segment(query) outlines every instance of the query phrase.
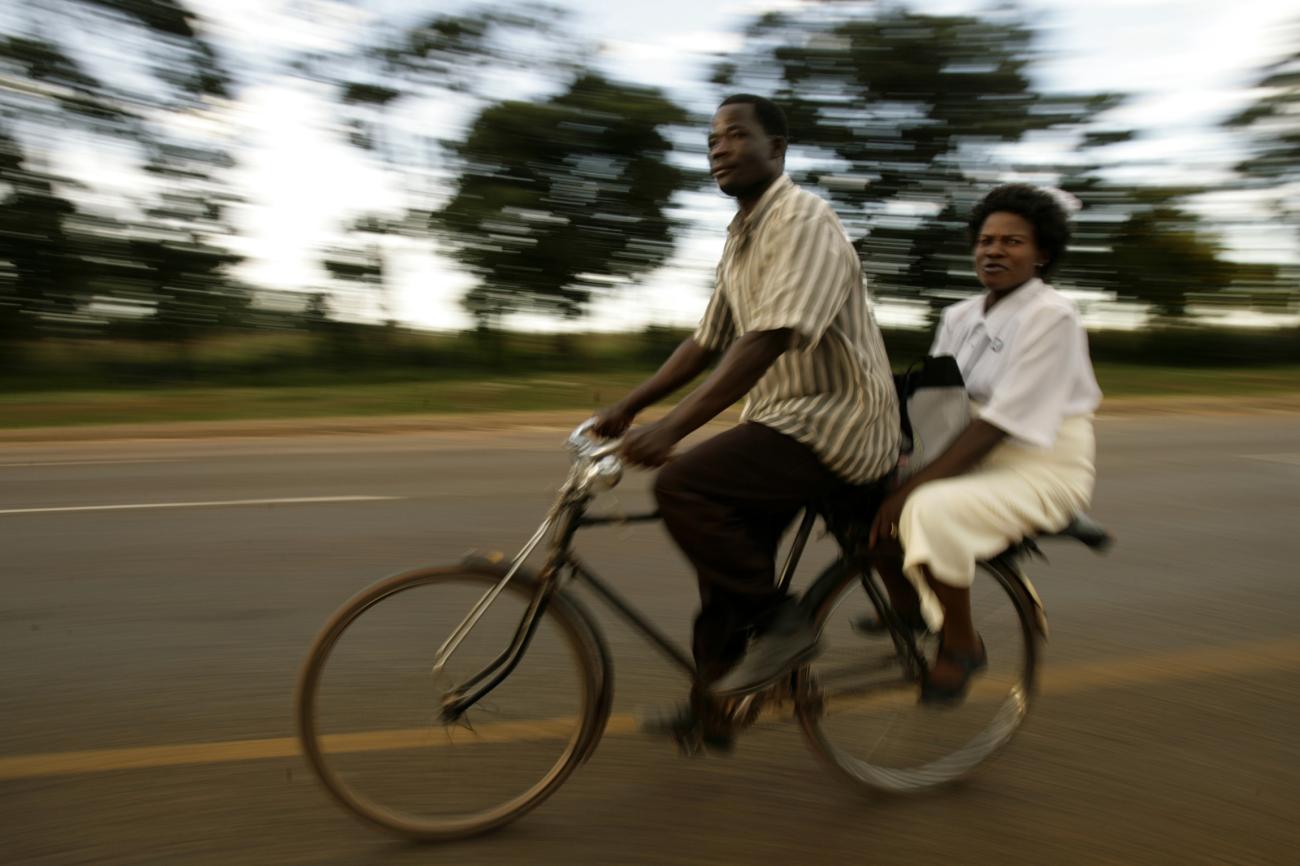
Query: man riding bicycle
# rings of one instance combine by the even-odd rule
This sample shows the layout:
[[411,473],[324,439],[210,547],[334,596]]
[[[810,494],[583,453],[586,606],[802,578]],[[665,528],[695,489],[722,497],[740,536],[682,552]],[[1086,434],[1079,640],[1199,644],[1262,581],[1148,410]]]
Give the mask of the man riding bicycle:
[[[829,204],[797,186],[784,173],[788,126],[780,108],[765,98],[741,93],[723,100],[712,120],[708,143],[711,172],[721,191],[737,200],[738,212],[730,224],[711,299],[698,327],[650,379],[598,416],[595,432],[610,437],[624,435],[639,412],[694,379],[719,355],[720,362],[705,382],[661,419],[626,432],[621,454],[629,463],[661,469],[653,490],[666,527],[697,572],[702,606],[694,624],[693,649],[698,674],[688,705],[667,724],[676,738],[698,737],[717,746],[731,741],[719,698],[760,689],[817,652],[817,633],[786,592],[775,586],[775,553],[782,534],[802,506],[876,481],[893,469],[898,455],[899,423],[896,395],[881,335],[869,309],[858,256]],[[674,445],[744,396],[748,396],[740,424],[669,461]]]

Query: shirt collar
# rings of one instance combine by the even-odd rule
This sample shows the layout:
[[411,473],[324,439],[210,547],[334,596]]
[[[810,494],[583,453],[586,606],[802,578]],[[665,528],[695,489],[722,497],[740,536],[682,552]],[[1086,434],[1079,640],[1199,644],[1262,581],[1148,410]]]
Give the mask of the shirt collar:
[[729,224],[728,229],[728,234],[747,239],[758,228],[764,216],[776,201],[786,193],[794,188],[793,182],[788,175],[783,173],[769,185],[748,215],[738,211]]
[[1005,297],[994,306],[992,310],[986,312],[981,297],[981,302],[978,308],[980,312],[980,318],[988,326],[993,326],[1001,324],[1010,320],[1020,311],[1029,305],[1037,297],[1048,289],[1048,285],[1035,276]]

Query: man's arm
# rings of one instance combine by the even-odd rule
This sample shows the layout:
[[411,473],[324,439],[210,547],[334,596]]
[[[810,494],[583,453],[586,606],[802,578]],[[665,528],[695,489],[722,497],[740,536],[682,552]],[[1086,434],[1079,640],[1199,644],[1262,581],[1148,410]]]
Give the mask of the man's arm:
[[718,366],[703,384],[669,412],[663,419],[639,428],[626,438],[622,452],[632,463],[656,467],[666,461],[674,445],[691,432],[711,420],[742,397],[758,382],[771,366],[791,345],[793,333],[789,328],[748,332],[733,343]]
[[705,382],[665,416],[662,423],[672,428],[679,440],[711,420],[750,391],[779,357],[791,346],[792,329],[783,328],[774,330],[749,332],[733,343],[718,366]]
[[692,380],[708,366],[716,352],[702,346],[689,336],[679,344],[672,354],[652,376],[612,406],[599,414],[594,430],[597,434],[608,437],[616,437],[623,434],[639,412],[669,395]]

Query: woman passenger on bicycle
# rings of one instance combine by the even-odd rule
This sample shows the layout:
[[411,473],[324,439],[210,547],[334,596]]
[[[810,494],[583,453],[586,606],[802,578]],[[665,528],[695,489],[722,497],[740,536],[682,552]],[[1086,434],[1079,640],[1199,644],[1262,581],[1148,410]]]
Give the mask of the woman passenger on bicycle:
[[882,575],[905,622],[940,632],[939,652],[923,686],[922,701],[952,704],[963,700],[972,676],[987,665],[987,655],[970,616],[970,590],[976,561],[993,557],[1027,535],[1060,530],[1089,503],[1095,480],[1092,414],[1102,398],[1089,357],[1087,336],[1074,304],[1042,280],[1056,267],[1068,241],[1067,213],[1053,195],[1029,185],[1013,184],[995,188],[974,208],[968,225],[977,275],[986,292],[945,308],[930,354],[955,356],[973,405],[973,420],[947,450],[901,485],[883,502],[871,529],[871,545],[902,544],[903,562],[882,568]]

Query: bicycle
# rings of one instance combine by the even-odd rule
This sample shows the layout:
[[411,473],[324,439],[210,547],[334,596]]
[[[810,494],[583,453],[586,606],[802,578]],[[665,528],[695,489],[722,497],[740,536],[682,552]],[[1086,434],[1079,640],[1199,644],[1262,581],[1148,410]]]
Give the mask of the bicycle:
[[[372,824],[420,840],[452,840],[484,832],[515,820],[544,801],[592,754],[607,728],[629,733],[636,725],[624,718],[611,719],[614,671],[605,638],[570,584],[583,584],[689,677],[695,675],[691,658],[576,556],[571,546],[578,528],[656,520],[655,512],[620,517],[587,513],[593,498],[622,479],[617,441],[598,443],[589,438],[590,419],[569,434],[570,472],[538,529],[513,559],[472,554],[457,566],[408,570],[365,589],[342,606],[319,632],[304,665],[296,693],[297,730],[308,761],[334,800]],[[807,506],[779,574],[780,584],[788,587],[819,515],[841,551],[798,599],[823,633],[822,655],[770,688],[731,706],[736,731],[791,709],[811,747],[844,779],[859,789],[899,793],[924,790],[963,777],[1003,748],[1024,721],[1034,694],[1040,645],[1048,633],[1044,607],[1019,561],[1039,550],[1032,537],[979,565],[971,601],[991,662],[959,709],[934,709],[916,702],[932,636],[906,627],[890,606],[863,542],[871,514],[847,522],[820,503]],[[1111,541],[1104,529],[1083,516],[1060,534],[1100,549]],[[852,624],[870,613],[887,627],[873,637]],[[534,573],[524,562],[550,536],[544,565]]]

